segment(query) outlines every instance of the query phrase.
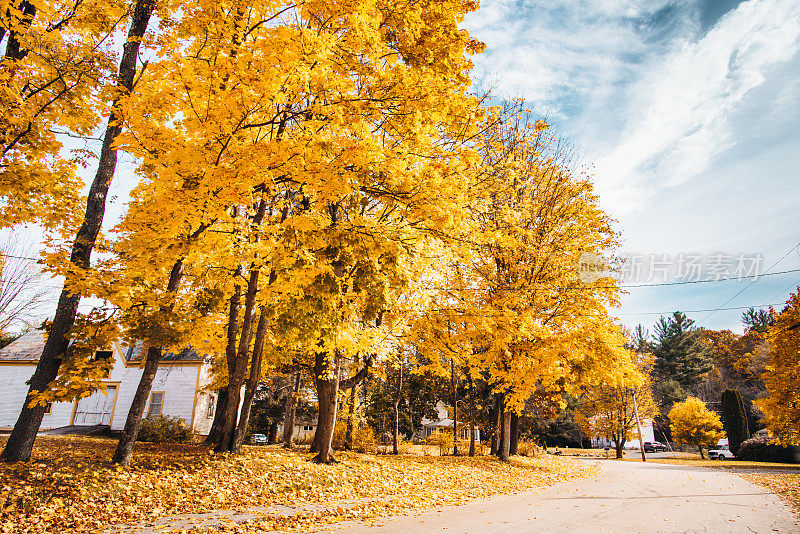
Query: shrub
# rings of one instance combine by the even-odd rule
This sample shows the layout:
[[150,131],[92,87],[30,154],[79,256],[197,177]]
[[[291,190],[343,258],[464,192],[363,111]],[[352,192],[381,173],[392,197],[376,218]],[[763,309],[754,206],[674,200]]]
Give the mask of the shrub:
[[790,448],[781,446],[773,439],[766,436],[755,436],[742,443],[737,454],[737,458],[741,460],[765,462],[776,462],[795,463],[795,452]]
[[541,452],[540,450],[534,442],[529,442],[518,442],[518,454],[522,456],[530,457],[534,457]]
[[432,434],[424,440],[424,443],[428,445],[434,445],[438,447],[440,456],[444,456],[452,453],[453,445],[453,436],[452,431],[445,429],[440,429],[439,431]]
[[[362,422],[356,421],[353,430],[353,450],[362,453],[374,453],[376,450],[376,439],[372,428],[368,425]],[[333,444],[333,448],[339,450],[344,450],[346,431],[346,420],[338,420],[334,429]]]
[[161,443],[177,443],[190,441],[193,433],[183,418],[160,415],[158,416],[153,416],[143,419],[137,438],[139,441]]

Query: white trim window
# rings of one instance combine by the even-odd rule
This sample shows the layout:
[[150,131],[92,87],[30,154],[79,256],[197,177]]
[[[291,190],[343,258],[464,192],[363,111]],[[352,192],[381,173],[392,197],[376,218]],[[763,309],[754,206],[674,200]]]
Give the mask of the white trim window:
[[151,395],[149,407],[147,414],[147,417],[157,416],[161,415],[163,406],[164,396],[164,392],[152,392]]

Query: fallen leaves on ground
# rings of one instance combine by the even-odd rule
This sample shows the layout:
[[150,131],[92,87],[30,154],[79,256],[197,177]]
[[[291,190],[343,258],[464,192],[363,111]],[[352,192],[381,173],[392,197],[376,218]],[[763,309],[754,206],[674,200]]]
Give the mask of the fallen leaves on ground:
[[[746,461],[734,460],[716,460],[693,458],[663,458],[653,459],[647,458],[648,462],[690,466],[697,467],[704,467],[737,470],[735,469],[788,470],[797,470],[800,475],[800,465],[794,464],[767,462]],[[626,459],[626,461],[641,461],[640,457],[639,459]]]
[[80,437],[39,437],[30,463],[0,464],[0,532],[16,534],[98,532],[120,524],[146,524],[171,515],[276,506],[323,505],[317,509],[284,517],[264,517],[263,521],[248,525],[224,524],[221,530],[243,532],[309,529],[344,520],[363,519],[414,512],[434,507],[463,503],[476,498],[540,487],[592,474],[599,467],[543,454],[535,458],[514,457],[507,465],[491,457],[461,457],[375,456],[339,452],[339,463],[328,466],[310,463],[311,454],[274,448],[247,447],[241,456],[215,454],[201,444],[137,444],[132,467],[124,468],[110,464],[115,441]]
[[771,473],[767,474],[761,473],[756,474],[738,474],[751,482],[759,485],[768,489],[781,497],[790,504],[796,514],[800,516],[800,474],[776,473]]

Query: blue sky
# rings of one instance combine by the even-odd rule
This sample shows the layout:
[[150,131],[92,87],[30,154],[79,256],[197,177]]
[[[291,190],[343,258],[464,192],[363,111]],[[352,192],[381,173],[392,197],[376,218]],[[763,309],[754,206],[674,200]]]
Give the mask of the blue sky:
[[[493,87],[498,96],[526,98],[532,108],[575,144],[595,182],[604,208],[617,220],[625,252],[677,256],[681,254],[758,254],[763,258],[761,269],[775,272],[800,268],[800,228],[800,4],[797,0],[706,1],[620,0],[552,0],[547,2],[484,0],[480,9],[464,22],[471,34],[488,45],[485,53],[474,58],[476,84]],[[652,325],[662,312],[783,303],[800,282],[800,272],[761,278],[750,286],[750,280],[629,289],[618,315],[626,325]],[[740,330],[741,310],[689,313],[701,326]]]

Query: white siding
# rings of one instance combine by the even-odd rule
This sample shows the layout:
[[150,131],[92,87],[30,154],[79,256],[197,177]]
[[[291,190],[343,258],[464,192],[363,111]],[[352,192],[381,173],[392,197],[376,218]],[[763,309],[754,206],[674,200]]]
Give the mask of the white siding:
[[[0,428],[11,428],[16,422],[28,391],[28,381],[35,370],[35,365],[14,365],[2,364],[0,368]],[[73,404],[72,402],[61,402],[52,404],[51,413],[44,416],[41,427],[44,430],[69,425]]]
[[[162,415],[182,418],[189,424],[191,423],[198,375],[199,365],[182,365],[178,366],[159,366],[151,391],[158,392],[164,392]],[[108,380],[120,381],[119,391],[113,419],[111,425],[111,430],[122,430],[142,374],[143,368],[115,366]],[[145,408],[145,416],[148,412],[150,399]]]
[[[187,424],[191,423],[198,380],[198,373],[202,371],[201,380],[208,382],[208,365],[199,362],[195,365],[164,365],[159,367],[151,390],[164,392],[162,415],[184,418]],[[3,363],[0,367],[0,428],[11,428],[17,420],[28,389],[27,380],[32,376],[36,365],[25,364],[13,365]],[[115,351],[115,363],[106,381],[113,384],[118,384],[111,426],[111,430],[123,430],[128,412],[142,374],[142,367],[126,367],[119,351]],[[45,415],[40,430],[46,430],[70,425],[75,402],[60,402],[52,404],[51,413]],[[195,429],[201,433],[207,433],[212,421],[206,417],[208,395],[203,395],[206,405],[202,405],[200,392],[197,393],[198,410],[195,414]],[[145,415],[149,407],[149,402],[145,409]]]

